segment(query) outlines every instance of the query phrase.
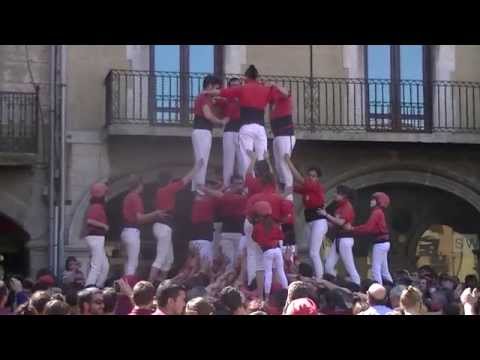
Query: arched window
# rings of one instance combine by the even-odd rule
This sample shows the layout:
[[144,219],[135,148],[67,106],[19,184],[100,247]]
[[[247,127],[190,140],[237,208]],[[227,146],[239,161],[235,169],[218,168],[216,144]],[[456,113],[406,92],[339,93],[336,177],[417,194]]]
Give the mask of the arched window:
[[425,45],[366,45],[365,50],[365,70],[368,81],[367,91],[368,127],[371,130],[417,131],[429,131],[431,127],[431,54],[430,47]]

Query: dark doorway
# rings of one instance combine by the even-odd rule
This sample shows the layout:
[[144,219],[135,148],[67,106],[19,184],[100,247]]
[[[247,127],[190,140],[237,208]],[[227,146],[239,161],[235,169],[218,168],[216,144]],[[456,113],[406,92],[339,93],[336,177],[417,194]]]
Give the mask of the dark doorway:
[[4,259],[0,265],[4,268],[5,275],[17,275],[26,276],[29,271],[29,259],[26,244],[30,238],[29,234],[19,225],[13,220],[7,216],[0,213],[0,253]]

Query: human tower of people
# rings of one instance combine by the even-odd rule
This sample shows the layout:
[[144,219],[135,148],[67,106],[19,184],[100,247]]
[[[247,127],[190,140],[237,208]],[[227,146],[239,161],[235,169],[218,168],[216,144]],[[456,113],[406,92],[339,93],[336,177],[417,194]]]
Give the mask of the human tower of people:
[[[221,88],[222,81],[211,74],[203,79],[203,90],[195,100],[192,139],[195,167],[181,179],[169,180],[157,189],[155,202],[157,210],[145,214],[142,196],[143,186],[141,177],[131,174],[128,193],[123,200],[123,230],[120,237],[126,249],[125,275],[134,275],[138,268],[141,237],[140,225],[152,224],[157,243],[157,254],[150,271],[149,282],[158,283],[165,279],[174,261],[172,234],[175,230],[173,218],[176,194],[190,183],[194,196],[191,216],[192,230],[190,249],[200,256],[202,269],[211,267],[216,255],[213,244],[216,218],[221,222],[220,252],[228,261],[228,268],[240,267],[244,285],[250,285],[255,279],[260,298],[269,298],[274,275],[282,288],[289,287],[285,270],[295,257],[295,210],[293,200],[293,192],[302,195],[306,225],[305,234],[316,279],[321,280],[325,273],[335,276],[337,261],[341,259],[352,283],[360,287],[360,280],[352,250],[355,235],[369,235],[373,242],[371,272],[374,280],[381,285],[384,279],[392,281],[388,265],[388,254],[390,246],[389,232],[384,212],[391,202],[387,194],[379,192],[373,194],[370,201],[371,215],[365,224],[355,225],[355,210],[351,202],[355,190],[343,185],[338,186],[335,197],[336,208],[333,214],[326,212],[324,187],[320,181],[321,170],[313,165],[302,175],[290,160],[295,144],[292,100],[288,90],[279,85],[262,81],[255,66],[251,65],[246,71],[243,79],[231,78],[226,88]],[[103,183],[95,183],[91,189],[91,200],[86,219],[86,241],[91,251],[91,265],[85,284],[102,288],[107,277],[109,266],[105,250],[105,236],[109,229],[104,202],[109,187]],[[223,185],[206,179],[212,141],[212,129],[216,126],[224,127],[223,140]],[[266,107],[270,107],[269,117],[273,134],[273,167],[270,160],[264,120]],[[319,252],[329,228],[334,235],[333,243],[324,265]]]

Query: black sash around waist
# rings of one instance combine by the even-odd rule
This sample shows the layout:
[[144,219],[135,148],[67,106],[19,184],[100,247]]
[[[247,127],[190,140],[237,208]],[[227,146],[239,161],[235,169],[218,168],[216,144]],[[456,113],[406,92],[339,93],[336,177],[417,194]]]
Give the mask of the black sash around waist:
[[260,110],[255,108],[243,107],[240,108],[241,122],[241,126],[251,124],[258,124],[264,126],[264,110]]
[[192,240],[202,240],[213,241],[214,229],[214,227],[212,222],[201,222],[203,223],[192,224]]
[[326,219],[326,217],[318,214],[317,211],[321,208],[315,208],[311,209],[305,209],[304,211],[305,221],[307,222],[311,222],[317,220]]
[[213,129],[213,125],[211,121],[210,121],[204,117],[203,116],[195,115],[193,122],[193,128],[196,129],[212,130]]
[[271,126],[272,132],[274,136],[293,136],[294,134],[294,128],[291,114],[287,116],[281,117],[274,119],[271,120]]
[[242,123],[239,118],[234,120],[231,120],[226,124],[224,128],[224,132],[239,132]]
[[239,233],[244,234],[244,224],[245,218],[243,217],[239,218],[231,217],[227,217],[229,218],[224,218],[220,221],[222,221],[222,232],[225,233]]

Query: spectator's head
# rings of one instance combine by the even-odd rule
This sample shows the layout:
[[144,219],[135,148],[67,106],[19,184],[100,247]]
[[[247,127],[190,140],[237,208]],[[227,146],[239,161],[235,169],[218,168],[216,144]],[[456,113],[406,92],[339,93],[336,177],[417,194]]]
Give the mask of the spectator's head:
[[402,292],[400,299],[400,306],[405,313],[410,314],[416,315],[421,313],[423,306],[422,295],[421,291],[416,288],[412,286],[410,286]]
[[423,277],[419,279],[417,288],[421,291],[424,295],[428,293],[429,287],[429,282],[427,278],[425,277]]
[[61,300],[57,299],[53,299],[48,302],[45,306],[45,310],[44,314],[47,315],[69,315],[70,313],[70,309],[69,305],[65,302]]
[[390,296],[389,296],[391,308],[394,309],[400,307],[400,298],[404,290],[408,288],[407,287],[403,285],[396,285],[390,292]]
[[343,185],[339,185],[336,190],[335,199],[336,202],[342,202],[348,199],[348,200],[353,201],[355,200],[355,190],[347,186]]
[[114,312],[117,301],[117,294],[114,288],[110,287],[108,288],[104,288],[103,290],[104,310],[104,314],[107,315],[112,315]]
[[390,199],[388,195],[383,192],[377,192],[371,195],[370,207],[374,207],[378,206],[384,209],[388,208],[388,207],[390,203]]
[[139,281],[133,288],[133,300],[136,306],[140,308],[152,308],[153,302],[155,295],[155,289],[153,285],[147,281]]
[[180,315],[183,313],[185,306],[186,293],[186,289],[181,285],[177,284],[170,280],[166,280],[157,287],[156,296],[158,307],[165,313],[169,315]]
[[205,298],[201,297],[197,297],[188,301],[185,308],[185,315],[212,315],[214,312],[214,306]]
[[228,286],[221,290],[220,295],[220,302],[227,311],[232,315],[246,315],[245,299],[242,293],[237,289],[231,286]]
[[478,281],[477,276],[473,274],[470,274],[465,277],[465,288],[469,288],[473,289],[478,287]]
[[258,78],[259,74],[259,73],[255,66],[252,63],[246,70],[244,74],[246,78],[251,80],[255,80]]
[[65,302],[69,305],[70,309],[70,314],[73,315],[77,315],[81,312],[79,312],[78,301],[78,292],[74,289],[67,289],[65,293]]
[[51,298],[50,294],[46,291],[36,291],[31,297],[29,302],[30,308],[35,315],[43,315],[45,312],[45,307],[47,303],[51,300]]
[[452,277],[447,274],[441,274],[439,277],[440,284],[440,288],[448,290],[454,290],[456,286],[456,282],[455,281]]
[[236,87],[241,85],[241,81],[240,79],[236,77],[233,77],[228,80],[228,87]]
[[381,305],[385,305],[386,303],[387,290],[381,285],[377,283],[373,283],[369,288],[367,292],[369,306]]
[[307,175],[311,180],[315,181],[319,181],[319,179],[322,175],[322,172],[320,168],[315,166],[312,166],[307,169]]
[[70,256],[66,259],[65,266],[65,270],[70,271],[76,271],[80,269],[80,264],[76,258],[77,257],[71,256]]
[[418,273],[419,277],[423,277],[427,276],[430,278],[432,278],[436,276],[434,269],[429,265],[423,265],[418,269]]
[[300,298],[292,301],[288,306],[286,310],[286,315],[318,315],[318,310],[316,305],[312,299],[308,298]]
[[9,291],[7,286],[4,281],[0,280],[0,308],[4,308],[6,303],[8,299]]
[[298,272],[300,276],[311,278],[314,276],[314,272],[313,268],[310,264],[303,262],[301,262],[298,267]]
[[104,311],[104,304],[102,291],[96,288],[92,287],[83,290],[78,293],[78,302],[80,314],[85,315],[102,315]]
[[302,281],[294,281],[288,286],[287,299],[285,304],[284,311],[285,312],[289,304],[296,299],[305,298],[315,299],[315,290],[312,285]]
[[352,313],[353,315],[357,315],[361,312],[366,311],[368,308],[368,303],[362,298],[358,296],[354,296],[353,299]]
[[203,83],[203,90],[209,90],[218,89],[221,87],[222,83],[222,81],[216,76],[212,75],[208,75],[204,78]]

